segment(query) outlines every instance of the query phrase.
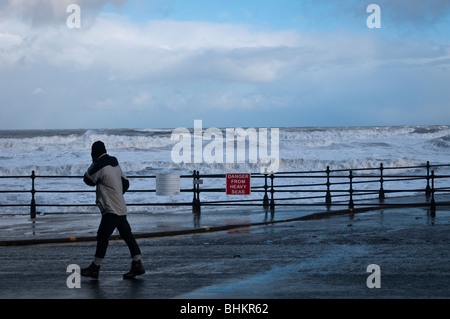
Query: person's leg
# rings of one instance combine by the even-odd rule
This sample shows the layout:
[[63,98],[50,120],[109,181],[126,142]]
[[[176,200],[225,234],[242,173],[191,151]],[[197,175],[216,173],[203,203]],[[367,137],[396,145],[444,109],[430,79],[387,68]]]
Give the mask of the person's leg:
[[95,255],[95,261],[97,261],[97,265],[101,264],[102,259],[105,257],[107,249],[109,242],[109,238],[112,234],[120,222],[119,216],[111,213],[105,213],[102,217],[97,233],[97,245]]
[[139,247],[132,233],[131,228],[126,218],[126,216],[122,216],[122,219],[118,226],[119,233],[126,243],[129,249],[132,260],[131,267],[128,273],[124,274],[123,277],[125,279],[131,279],[137,276],[145,273],[145,270],[143,266],[140,258],[141,252]]
[[126,243],[129,249],[131,257],[140,256],[141,252],[141,251],[138,244],[137,243],[133,234],[130,226],[126,217],[127,216],[120,216],[120,221],[117,225],[117,228],[121,237]]
[[86,268],[81,269],[81,275],[93,278],[98,278],[99,274],[99,270],[103,259],[105,256],[108,245],[110,235],[112,234],[119,220],[115,217],[119,216],[112,214],[103,214],[97,233],[97,245],[95,254],[95,258],[91,264]]

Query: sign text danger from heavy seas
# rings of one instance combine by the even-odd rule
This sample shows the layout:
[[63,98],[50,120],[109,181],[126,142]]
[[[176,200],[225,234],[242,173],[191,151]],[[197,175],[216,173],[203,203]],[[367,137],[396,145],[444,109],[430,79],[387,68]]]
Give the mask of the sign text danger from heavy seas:
[[226,194],[229,195],[250,195],[251,193],[251,174],[246,173],[244,174],[226,174]]

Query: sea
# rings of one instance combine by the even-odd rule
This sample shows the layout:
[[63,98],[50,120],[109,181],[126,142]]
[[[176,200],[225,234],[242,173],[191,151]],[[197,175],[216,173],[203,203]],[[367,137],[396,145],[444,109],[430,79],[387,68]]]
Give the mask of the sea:
[[[180,156],[180,139],[174,138],[175,128],[161,129],[70,129],[48,130],[0,130],[0,205],[30,204],[31,174],[35,172],[36,203],[41,204],[92,204],[95,200],[95,193],[83,191],[91,189],[80,179],[91,163],[90,151],[92,143],[99,140],[104,142],[109,154],[118,158],[123,172],[131,178],[130,193],[126,194],[127,202],[140,204],[129,209],[138,212],[168,209],[164,205],[146,207],[145,203],[163,203],[192,202],[192,193],[186,192],[171,196],[160,196],[144,190],[155,189],[155,175],[163,174],[191,175],[195,169],[203,174],[248,173],[260,173],[263,161],[250,161],[251,146],[249,141],[239,146],[237,142],[233,144],[237,155],[231,159],[211,162],[204,157],[194,159],[196,146],[194,139],[195,127],[184,130],[191,147],[185,147],[182,152],[190,152],[192,160],[182,161],[174,159],[174,148]],[[258,133],[267,132],[268,140],[265,145],[255,145],[259,153],[264,146],[268,154],[277,155],[277,171],[275,175],[291,172],[325,171],[328,166],[331,170],[343,170],[363,168],[379,168],[381,163],[386,168],[408,167],[425,165],[429,161],[431,165],[450,164],[450,125],[432,126],[358,127],[296,127],[277,128],[277,135],[272,127],[263,132],[259,127],[253,130]],[[91,207],[40,206],[41,213],[68,213],[96,209]],[[203,178],[200,188],[225,189],[225,178]],[[226,153],[226,132],[231,128],[218,128],[215,132],[222,132],[222,142],[216,134],[214,142],[215,151]],[[221,201],[231,199],[223,192],[202,192],[201,200]],[[30,207],[4,206],[0,209],[2,214],[27,214]],[[211,151],[212,137],[206,138],[207,127],[196,136],[202,138],[201,152]],[[256,192],[246,196],[233,196],[233,200],[262,198],[263,194]],[[192,189],[193,178],[182,178],[181,189]],[[436,174],[449,174],[449,167],[435,167]],[[410,181],[408,187],[423,188],[423,181]],[[400,172],[425,175],[425,170],[411,169]],[[287,179],[276,183],[295,184],[300,182]],[[237,160],[239,152],[246,154],[243,160]],[[283,194],[283,196],[304,196],[300,195]],[[262,177],[254,183],[263,183]],[[58,194],[52,191],[65,191]],[[5,190],[18,191],[10,193]]]

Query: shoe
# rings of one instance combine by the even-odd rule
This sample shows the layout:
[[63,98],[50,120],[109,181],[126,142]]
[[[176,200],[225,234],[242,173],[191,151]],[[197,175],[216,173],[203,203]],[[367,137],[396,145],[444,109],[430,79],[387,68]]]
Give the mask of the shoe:
[[99,272],[100,266],[95,265],[93,262],[86,268],[81,269],[80,274],[83,276],[90,277],[96,279],[99,277]]
[[123,279],[131,279],[137,276],[141,275],[145,273],[145,270],[142,264],[141,260],[137,261],[132,261],[130,271],[127,273],[123,275]]

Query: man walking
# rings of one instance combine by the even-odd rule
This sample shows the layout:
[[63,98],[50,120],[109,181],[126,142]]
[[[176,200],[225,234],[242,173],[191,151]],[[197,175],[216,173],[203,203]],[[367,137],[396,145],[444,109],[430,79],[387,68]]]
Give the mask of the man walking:
[[104,144],[101,140],[92,144],[91,154],[93,162],[84,175],[84,182],[90,186],[96,186],[96,203],[100,209],[102,217],[97,233],[97,244],[93,262],[87,268],[81,269],[81,275],[93,278],[98,278],[100,267],[105,256],[110,236],[117,227],[120,235],[129,248],[132,260],[130,271],[122,276],[125,279],[131,279],[137,276],[145,273],[145,271],[140,258],[141,252],[132,232],[126,217],[127,211],[126,205],[123,194],[129,189],[129,181],[122,171],[116,158],[108,155]]

